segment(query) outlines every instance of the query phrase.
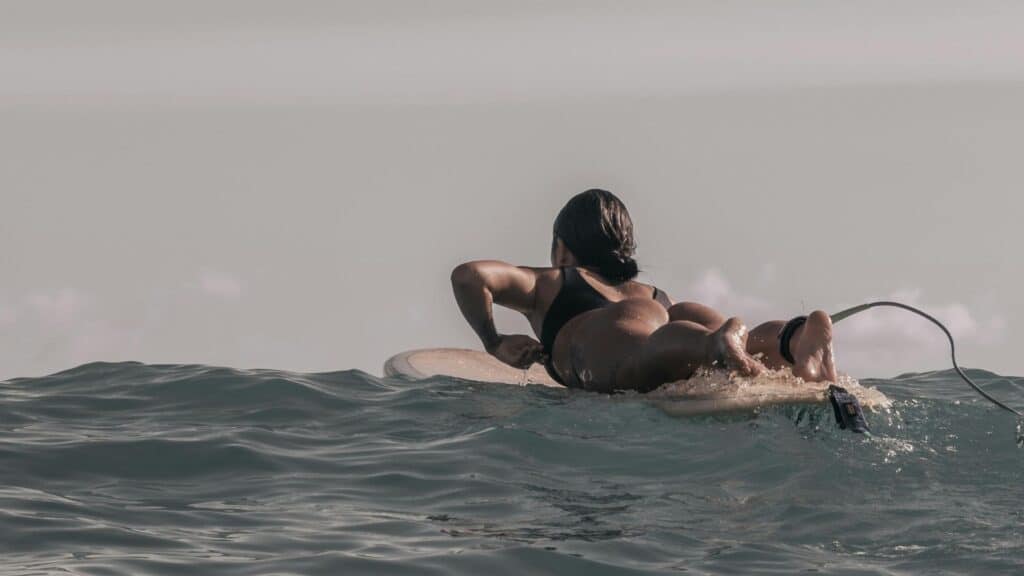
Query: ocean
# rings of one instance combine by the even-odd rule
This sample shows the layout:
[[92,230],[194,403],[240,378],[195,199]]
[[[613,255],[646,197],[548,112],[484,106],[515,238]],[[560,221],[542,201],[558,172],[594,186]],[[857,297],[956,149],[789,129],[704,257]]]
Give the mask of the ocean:
[[[176,575],[321,574],[794,574],[1010,574],[1024,572],[1024,449],[1017,447],[1018,421],[977,396],[951,370],[860,381],[892,398],[892,408],[867,414],[874,434],[858,435],[838,429],[828,406],[789,406],[724,416],[678,417],[640,394],[608,395],[531,386],[488,385],[441,378],[420,382],[382,378],[354,370],[312,374],[204,366],[93,363],[45,377],[0,382],[0,574]],[[971,369],[971,378],[1016,408],[1024,408],[1024,380]]]

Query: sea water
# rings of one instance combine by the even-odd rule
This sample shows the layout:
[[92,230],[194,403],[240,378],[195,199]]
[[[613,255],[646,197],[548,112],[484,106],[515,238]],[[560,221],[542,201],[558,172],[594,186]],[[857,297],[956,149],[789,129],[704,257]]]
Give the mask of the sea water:
[[[860,382],[880,389],[894,401],[889,409],[868,414],[872,436],[838,430],[828,406],[782,407],[726,416],[677,417],[640,395],[608,395],[530,386],[486,385],[448,379],[412,382],[349,371],[315,374],[194,366],[94,363],[43,378],[17,379],[0,384],[0,574],[467,574],[729,574],[814,572],[832,574],[1007,574],[1024,572],[1024,452],[1015,445],[1016,420],[978,397],[950,371]],[[1024,408],[1024,380],[973,370],[969,374],[993,394]]]

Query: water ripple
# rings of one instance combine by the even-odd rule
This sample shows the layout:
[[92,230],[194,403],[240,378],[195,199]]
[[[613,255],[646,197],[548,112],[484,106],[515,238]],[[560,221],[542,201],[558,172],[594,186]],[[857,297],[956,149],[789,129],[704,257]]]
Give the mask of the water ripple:
[[[838,430],[827,407],[791,406],[723,416],[675,418],[640,396],[611,397],[563,390],[496,386],[441,379],[415,383],[350,371],[310,374],[187,365],[93,363],[43,378],[0,382],[0,549],[4,574],[528,574],[779,573],[1012,573],[1024,570],[1024,514],[1020,507],[1024,452],[1014,447],[1014,420],[980,400],[949,371],[869,381],[895,400],[892,408],[869,415],[875,435],[859,436]],[[977,382],[1017,407],[1024,407],[1024,380],[972,369]]]

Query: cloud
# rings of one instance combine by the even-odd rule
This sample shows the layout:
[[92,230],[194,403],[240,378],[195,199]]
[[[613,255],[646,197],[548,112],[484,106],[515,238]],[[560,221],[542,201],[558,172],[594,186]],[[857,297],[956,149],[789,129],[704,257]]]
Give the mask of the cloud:
[[80,311],[84,304],[84,299],[81,293],[71,288],[64,288],[52,293],[36,293],[29,296],[28,301],[29,308],[43,321],[54,324],[65,324],[71,321]]
[[[71,287],[41,289],[0,301],[0,378],[43,374],[92,361],[141,360],[147,356],[161,358],[175,355],[180,348],[165,347],[181,345],[166,339],[169,330],[210,318],[210,314],[226,308],[222,301],[235,301],[243,295],[244,285],[235,275],[210,269],[198,274],[193,282],[169,290],[147,293],[94,293]],[[190,320],[183,320],[183,315],[190,314]]]
[[762,317],[770,311],[772,307],[769,302],[759,297],[740,293],[732,285],[720,270],[713,268],[700,274],[688,290],[688,294],[693,296],[688,299],[710,306],[727,316],[757,316]]
[[[842,322],[843,332],[850,341],[873,346],[912,346],[931,345],[946,340],[941,332],[926,319],[914,316],[909,312],[894,310],[881,310],[877,309],[858,314]],[[920,288],[893,293],[884,299],[894,301],[916,307],[933,316],[945,325],[956,340],[975,340],[993,341],[1001,339],[1005,333],[1006,323],[1001,317],[993,316],[983,323],[976,319],[967,306],[957,301],[941,305],[930,304],[922,300]]]
[[[942,332],[929,321],[904,310],[889,308],[875,308],[843,320],[834,330],[836,358],[841,370],[857,375],[870,376],[923,370],[923,366],[942,368],[948,360],[948,343]],[[957,301],[937,304],[927,299],[923,290],[914,288],[894,292],[884,297],[864,300],[890,300],[916,307],[938,319],[949,329],[960,351],[971,347],[996,345],[1004,342],[1007,334],[1007,321],[999,314],[981,318],[965,304]],[[760,320],[780,319],[780,307],[770,300],[738,290],[719,269],[712,268],[700,274],[689,288],[690,299],[710,306],[728,316],[741,316],[753,327]],[[772,283],[775,273],[772,265],[765,265],[758,277],[756,287],[760,290]],[[842,310],[847,306],[836,306],[831,312]]]
[[0,326],[8,326],[14,324],[17,318],[17,316],[14,309],[5,307],[0,307]]
[[237,278],[229,274],[222,272],[210,270],[206,270],[201,273],[198,283],[200,290],[209,295],[224,299],[233,300],[238,299],[241,295],[243,290],[241,281]]
[[76,288],[40,290],[10,301],[8,305],[0,309],[0,324],[5,328],[0,333],[0,378],[46,373],[91,361],[131,359],[138,352],[143,332],[138,328],[121,325],[112,320],[108,310],[99,306],[93,296]]
[[[865,375],[882,375],[898,372],[921,371],[924,364],[932,368],[948,368],[948,341],[942,332],[926,319],[903,310],[879,308],[866,311],[841,322],[835,329],[835,345],[837,361]],[[945,325],[952,335],[960,352],[967,346],[986,346],[1000,343],[1005,339],[1007,325],[1005,319],[994,315],[981,320],[965,304],[958,302],[935,304],[928,302],[919,288],[892,293],[885,299],[916,307],[933,316]]]

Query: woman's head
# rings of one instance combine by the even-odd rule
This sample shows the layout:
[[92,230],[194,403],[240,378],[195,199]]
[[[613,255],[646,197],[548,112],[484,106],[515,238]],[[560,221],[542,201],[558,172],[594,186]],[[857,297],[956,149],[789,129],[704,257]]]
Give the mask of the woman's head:
[[632,221],[624,204],[613,193],[599,189],[590,189],[575,196],[561,209],[554,223],[553,256],[559,239],[572,254],[579,265],[596,269],[599,274],[612,281],[624,281],[634,279],[639,271],[633,256],[636,246],[634,239]]

